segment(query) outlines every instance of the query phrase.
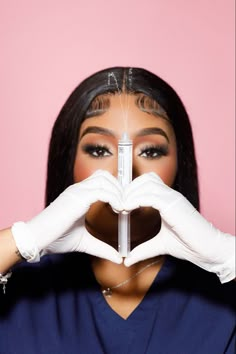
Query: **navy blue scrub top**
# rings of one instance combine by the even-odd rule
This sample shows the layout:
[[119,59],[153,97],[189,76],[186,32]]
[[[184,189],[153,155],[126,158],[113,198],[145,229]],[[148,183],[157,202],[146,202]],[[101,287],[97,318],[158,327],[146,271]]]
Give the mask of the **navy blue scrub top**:
[[8,282],[5,296],[0,287],[0,354],[73,354],[77,353],[88,354],[165,354],[235,354],[235,329],[236,319],[235,315],[236,283],[232,281],[222,285],[215,275],[204,271],[188,262],[178,260],[167,256],[163,266],[143,300],[130,316],[125,320],[112,310],[105,300],[91,270],[88,256],[76,253],[70,254],[44,256],[40,263],[32,264],[22,263],[14,268],[12,277]]

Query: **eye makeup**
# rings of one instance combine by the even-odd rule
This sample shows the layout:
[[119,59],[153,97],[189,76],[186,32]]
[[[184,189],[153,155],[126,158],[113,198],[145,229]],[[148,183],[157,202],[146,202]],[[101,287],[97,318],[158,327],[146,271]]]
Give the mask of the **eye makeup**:
[[[169,147],[165,144],[148,144],[139,149],[138,156],[143,158],[152,160],[161,158],[163,156],[167,156],[169,152]],[[111,150],[107,145],[103,144],[95,144],[89,143],[82,146],[82,151],[86,154],[93,158],[104,158],[109,156],[113,156],[113,154]]]
[[139,151],[138,156],[148,159],[152,160],[161,158],[163,156],[167,156],[169,152],[169,150],[168,145],[164,144],[148,144],[141,148],[140,149],[140,153]]
[[93,158],[104,158],[113,155],[110,148],[107,145],[103,144],[93,144],[87,143],[89,144],[84,144],[82,147],[82,151],[86,154]]

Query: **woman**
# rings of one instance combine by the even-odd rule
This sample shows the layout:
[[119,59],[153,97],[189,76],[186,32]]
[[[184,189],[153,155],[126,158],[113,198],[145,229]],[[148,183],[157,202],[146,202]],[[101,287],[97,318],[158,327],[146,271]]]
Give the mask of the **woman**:
[[[117,67],[104,70],[89,77],[76,88],[63,107],[53,129],[49,151],[46,202],[47,208],[30,221],[17,223],[0,233],[0,277],[5,293],[0,293],[0,353],[151,353],[234,353],[235,322],[234,301],[235,292],[234,273],[234,237],[216,230],[197,211],[199,207],[197,172],[191,128],[187,114],[181,100],[170,86],[152,73],[142,69]],[[126,188],[122,188],[117,180],[117,143],[125,130],[133,142],[133,180]],[[123,260],[117,251],[118,212],[131,212],[131,254]],[[8,271],[12,267],[12,278]]]

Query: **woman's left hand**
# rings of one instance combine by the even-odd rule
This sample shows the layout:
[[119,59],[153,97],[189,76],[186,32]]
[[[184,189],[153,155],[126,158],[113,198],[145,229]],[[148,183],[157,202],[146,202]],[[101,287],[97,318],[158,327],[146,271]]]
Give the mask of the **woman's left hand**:
[[151,172],[140,176],[134,180],[126,187],[124,207],[126,211],[131,211],[140,207],[152,207],[159,211],[162,219],[162,223],[160,231],[154,238],[136,247],[125,260],[125,265],[129,266],[139,261],[156,256],[161,255],[168,254],[178,258],[187,260],[210,272],[216,273],[222,283],[229,281],[235,278],[235,237],[229,234],[224,233],[213,227],[192,205],[183,195],[167,186],[155,173]]

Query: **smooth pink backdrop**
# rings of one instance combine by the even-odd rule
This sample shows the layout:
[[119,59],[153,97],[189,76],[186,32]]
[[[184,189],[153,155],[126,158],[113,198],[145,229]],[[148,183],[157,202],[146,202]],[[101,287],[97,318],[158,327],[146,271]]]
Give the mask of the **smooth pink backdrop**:
[[0,99],[0,228],[7,227],[15,221],[28,219],[43,209],[47,152],[50,130],[60,108],[74,87],[89,74],[109,66],[124,65],[144,67],[163,77],[175,88],[182,98],[190,115],[194,131],[200,178],[202,213],[219,228],[228,232],[235,233],[235,111],[234,107],[235,89],[235,9],[234,0],[200,0],[196,1],[180,0],[122,0],[118,1],[106,0],[10,0],[2,0],[0,16]]

